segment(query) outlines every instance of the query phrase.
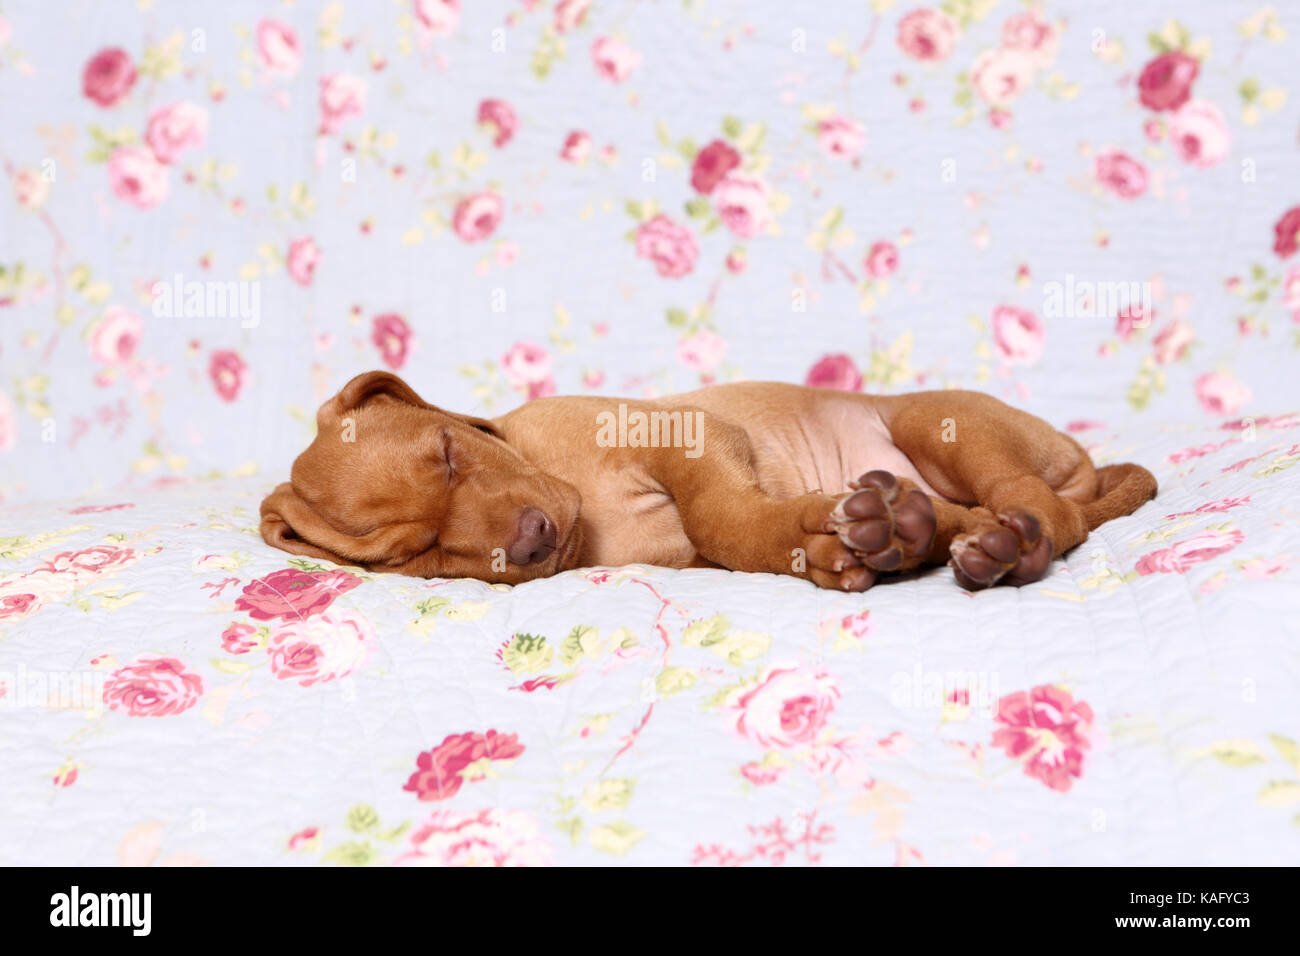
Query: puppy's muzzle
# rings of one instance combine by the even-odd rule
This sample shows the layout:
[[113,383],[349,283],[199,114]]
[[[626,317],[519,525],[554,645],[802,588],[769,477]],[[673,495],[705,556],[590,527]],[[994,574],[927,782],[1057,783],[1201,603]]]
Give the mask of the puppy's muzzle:
[[557,533],[555,524],[548,516],[537,508],[529,507],[522,511],[517,521],[514,540],[507,550],[507,558],[513,564],[522,566],[540,563],[548,558],[556,547]]

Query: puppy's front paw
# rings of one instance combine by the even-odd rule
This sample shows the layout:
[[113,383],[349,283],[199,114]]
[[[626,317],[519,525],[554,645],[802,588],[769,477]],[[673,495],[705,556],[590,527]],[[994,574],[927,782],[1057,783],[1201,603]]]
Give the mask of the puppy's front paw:
[[987,529],[955,537],[950,545],[951,563],[957,582],[966,590],[978,590],[998,583],[1019,586],[1036,581],[1043,577],[1051,563],[1053,548],[1051,537],[1041,533],[1040,522],[1033,516],[1023,512],[1007,515],[997,515],[997,523]]
[[890,472],[875,470],[865,474],[849,486],[858,490],[842,499],[830,515],[827,530],[836,533],[841,542],[868,568],[882,572],[908,570],[920,564],[933,544],[936,528],[936,516],[932,502],[924,492],[914,488],[910,490]]

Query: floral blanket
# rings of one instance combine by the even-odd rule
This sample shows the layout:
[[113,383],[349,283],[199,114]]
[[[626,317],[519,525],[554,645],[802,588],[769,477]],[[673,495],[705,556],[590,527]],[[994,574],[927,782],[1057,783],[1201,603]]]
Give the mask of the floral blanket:
[[854,596],[821,591],[793,578],[633,567],[577,571],[518,587],[385,576],[289,558],[258,539],[256,508],[266,482],[182,485],[140,496],[7,509],[0,516],[0,741],[4,744],[0,864],[537,864],[1091,864],[1292,863],[1300,857],[1300,713],[1295,706],[1300,657],[1300,413],[1209,427],[1072,427],[1098,460],[1138,459],[1157,471],[1162,493],[1135,515],[1108,524],[1034,586],[965,594],[943,569]]

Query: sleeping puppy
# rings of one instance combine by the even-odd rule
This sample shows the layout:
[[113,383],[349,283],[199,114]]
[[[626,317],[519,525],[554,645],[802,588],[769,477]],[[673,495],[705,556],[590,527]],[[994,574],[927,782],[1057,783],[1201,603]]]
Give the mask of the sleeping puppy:
[[862,592],[883,577],[932,565],[951,564],[957,583],[969,589],[1034,582],[1046,573],[1053,558],[1081,543],[1101,523],[1133,512],[1157,492],[1151,472],[1133,463],[1096,468],[1080,444],[1041,420],[981,393],[953,390],[878,397],[775,383],[736,383],[651,401],[582,397],[544,397],[492,420],[447,412],[425,402],[399,376],[375,370],[356,377],[318,411],[316,437],[261,507],[262,538],[289,553],[420,577],[469,578],[513,584],[580,567],[635,563],[791,574],[825,588]]

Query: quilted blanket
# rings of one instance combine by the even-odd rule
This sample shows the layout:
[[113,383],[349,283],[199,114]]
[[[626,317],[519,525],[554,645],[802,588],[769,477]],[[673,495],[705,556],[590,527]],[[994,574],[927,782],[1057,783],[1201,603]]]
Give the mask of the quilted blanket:
[[633,566],[579,570],[513,588],[464,580],[417,580],[290,558],[263,545],[255,528],[265,479],[175,485],[140,494],[6,509],[0,521],[0,745],[4,746],[0,863],[453,865],[470,864],[1284,864],[1300,859],[1300,752],[1295,691],[1300,673],[1300,413],[1205,427],[1072,425],[1097,460],[1139,460],[1157,472],[1161,494],[1135,514],[1104,526],[1034,586],[966,594],[944,568],[849,596],[787,577]]

